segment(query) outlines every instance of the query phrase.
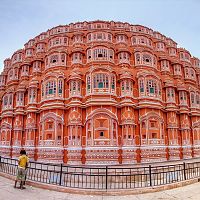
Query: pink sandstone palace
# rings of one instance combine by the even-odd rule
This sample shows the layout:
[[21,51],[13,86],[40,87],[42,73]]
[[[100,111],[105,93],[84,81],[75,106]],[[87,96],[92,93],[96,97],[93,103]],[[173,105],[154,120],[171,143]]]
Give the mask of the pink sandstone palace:
[[17,51],[9,58],[4,61],[4,69],[0,76],[0,155],[14,158],[18,156],[20,150],[24,148],[32,160],[39,161],[75,164],[126,164],[143,163],[185,159],[200,157],[200,60],[194,57],[185,49],[177,47],[177,43],[171,39],[149,28],[139,25],[134,25],[120,22],[95,21],[91,22],[80,22],[62,26],[58,26],[40,34],[26,43],[24,48]]

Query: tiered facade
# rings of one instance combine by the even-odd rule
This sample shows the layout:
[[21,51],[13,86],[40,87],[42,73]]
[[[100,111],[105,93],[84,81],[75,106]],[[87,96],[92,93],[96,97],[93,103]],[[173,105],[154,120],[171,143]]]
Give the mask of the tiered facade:
[[200,61],[183,48],[177,48],[176,42],[169,38],[144,26],[118,22],[93,21],[77,23],[53,28],[28,41],[23,49],[16,51],[11,58],[5,60],[4,69],[0,76],[0,155],[14,157],[18,156],[20,148],[25,148],[32,159],[40,161],[62,162],[70,164],[115,164],[140,163],[183,159],[200,156]]

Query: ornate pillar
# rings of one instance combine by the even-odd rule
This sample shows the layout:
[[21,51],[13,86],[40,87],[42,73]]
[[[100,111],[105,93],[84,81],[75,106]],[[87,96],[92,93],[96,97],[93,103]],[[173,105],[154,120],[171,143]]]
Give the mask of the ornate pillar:
[[14,125],[14,118],[11,118],[11,124],[12,126],[10,132],[10,141],[11,139],[10,144],[10,158],[12,158],[13,154],[13,143],[14,131],[14,127],[13,129]]
[[141,143],[141,139],[140,141],[141,136],[140,129],[139,114],[139,110],[135,110],[135,124],[136,122],[135,131],[135,144],[137,148],[136,151],[136,157],[137,163],[141,163],[141,148],[140,150]]
[[39,135],[40,135],[39,131],[41,131],[40,126],[41,128],[40,122],[40,118],[39,120],[40,114],[35,113],[34,117],[35,116],[36,125],[37,123],[39,126],[40,127],[36,127],[35,131],[35,135],[34,146],[35,147],[34,154],[34,160],[37,161],[38,159],[38,151],[39,139]]
[[196,118],[191,116],[189,117],[190,121],[190,139],[191,149],[191,153],[192,159],[194,156],[194,144],[193,131],[192,124],[193,122],[193,118]]
[[64,146],[63,155],[63,162],[66,163],[68,162],[68,153],[67,149],[69,137],[68,134],[69,129],[68,122],[68,115],[66,110],[65,110],[64,114],[64,118],[63,133],[63,148]]
[[[117,139],[118,143],[117,141],[119,149],[118,150],[118,160],[119,164],[122,164],[122,156],[123,152],[122,147],[122,126],[120,125],[118,125],[118,138]],[[119,119],[121,119],[121,109],[117,109],[118,120]]]
[[179,114],[178,121],[178,127],[179,125],[178,134],[178,143],[180,147],[179,148],[179,155],[180,159],[183,159],[183,155],[182,140],[182,136],[181,125],[181,121],[180,123],[181,117],[180,118],[181,114]]
[[168,134],[169,129],[167,129],[167,124],[166,124],[168,117],[168,112],[162,116],[164,116],[164,121],[162,129],[163,132],[164,130],[164,135],[163,133],[164,137],[164,143],[166,147],[166,151],[165,149],[166,153],[166,159],[169,160],[170,158],[169,149],[168,145],[169,147],[169,132]]
[[[81,156],[81,160],[82,164],[85,164],[86,162],[86,149],[85,151],[86,143],[86,127],[87,126],[83,125],[82,134],[82,145]],[[82,109],[82,119],[83,121],[84,119],[83,124],[85,124],[86,114],[86,109]]]

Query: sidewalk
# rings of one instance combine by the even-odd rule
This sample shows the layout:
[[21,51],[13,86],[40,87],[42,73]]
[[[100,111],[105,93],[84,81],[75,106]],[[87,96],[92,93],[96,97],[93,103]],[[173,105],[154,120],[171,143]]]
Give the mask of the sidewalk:
[[40,189],[29,186],[26,186],[26,189],[22,190],[13,188],[14,182],[8,179],[4,178],[0,176],[0,200],[123,200],[177,200],[200,200],[200,183],[197,183],[190,185],[170,190],[167,190],[159,192],[143,194],[138,195],[116,196],[101,196],[83,195],[64,193],[59,192]]

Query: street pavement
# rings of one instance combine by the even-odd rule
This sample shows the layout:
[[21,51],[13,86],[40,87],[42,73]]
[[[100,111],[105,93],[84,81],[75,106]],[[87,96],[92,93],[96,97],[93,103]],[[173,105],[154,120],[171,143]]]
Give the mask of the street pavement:
[[22,189],[16,189],[13,187],[14,183],[15,182],[11,180],[0,176],[0,200],[200,200],[200,183],[196,183],[189,185],[169,190],[162,191],[158,192],[141,194],[134,195],[118,196],[102,196],[88,195],[72,194],[61,192],[52,191],[43,189],[36,188],[28,185],[26,185],[26,189],[20,190]]

